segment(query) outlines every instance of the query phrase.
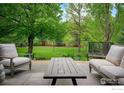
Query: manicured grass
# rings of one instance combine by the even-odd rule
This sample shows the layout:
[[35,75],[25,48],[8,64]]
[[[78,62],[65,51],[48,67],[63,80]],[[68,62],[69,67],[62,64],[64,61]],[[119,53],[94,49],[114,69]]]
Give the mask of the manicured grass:
[[[76,60],[78,60],[80,58],[76,55],[78,55],[77,50],[77,48],[75,47],[49,47],[45,46],[45,47],[38,46],[34,46],[33,53],[34,53],[34,57],[37,59],[50,59],[52,57],[71,57],[75,59]],[[81,48],[81,54],[80,52],[81,57],[80,60],[87,60],[87,54],[86,56],[87,53],[86,48]],[[17,50],[19,54],[24,53],[28,52],[27,51],[27,47],[18,47]]]

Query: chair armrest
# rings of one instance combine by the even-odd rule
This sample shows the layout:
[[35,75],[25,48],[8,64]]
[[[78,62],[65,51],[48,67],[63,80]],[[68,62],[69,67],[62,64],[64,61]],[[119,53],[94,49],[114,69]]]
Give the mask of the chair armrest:
[[8,57],[0,56],[0,58],[3,58],[10,59],[10,66],[14,65],[13,64],[13,58],[16,58],[14,57]]
[[0,56],[0,58],[3,58],[12,59],[16,57],[8,57]]

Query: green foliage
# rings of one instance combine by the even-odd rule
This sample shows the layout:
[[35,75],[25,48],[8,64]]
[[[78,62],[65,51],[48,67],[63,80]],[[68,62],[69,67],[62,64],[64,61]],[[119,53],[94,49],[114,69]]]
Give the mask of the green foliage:
[[[5,36],[11,33],[12,33],[13,27],[14,29],[16,25],[14,25],[16,24],[12,22],[9,18],[9,17],[11,14],[11,12],[9,8],[8,7],[12,8],[14,6],[12,6],[8,4],[6,4],[6,8],[5,9],[5,4],[0,4],[0,38]],[[9,13],[10,13],[10,14],[9,15]]]
[[124,43],[124,30],[122,30],[120,34],[118,40],[117,38],[118,42],[122,43],[120,42]]
[[75,41],[71,34],[67,33],[64,38],[63,40],[66,46],[74,46],[75,42],[74,44]]
[[112,40],[116,42],[124,42],[124,5],[122,4],[118,4],[120,3],[116,4],[115,3],[115,7],[117,10],[116,18],[117,20],[115,32],[113,35],[113,36]]
[[35,38],[34,41],[34,46],[41,46],[41,40],[39,38]]
[[[50,34],[55,31],[57,31],[56,29],[58,23],[59,25],[60,16],[62,11],[60,9],[60,5],[58,4],[0,4],[0,9],[1,13],[0,14],[0,18],[2,19],[2,23],[0,25],[2,27],[5,28],[4,26],[5,23],[5,25],[9,24],[9,26],[9,27],[8,27],[5,27],[10,30],[10,29],[11,28],[8,28],[10,27],[14,29],[11,29],[12,31],[13,30],[18,33],[18,36],[21,37],[25,36],[29,36],[30,34],[36,36],[34,35],[39,35],[40,32],[45,31],[43,32],[48,32],[47,35],[48,33]],[[4,30],[3,32],[1,27],[1,32],[2,33],[4,33]]]
[[[117,42],[123,42],[124,40],[124,5],[119,3],[113,4],[114,3],[108,4],[78,4],[79,3],[74,4],[70,4],[67,8],[67,14],[69,19],[65,22],[61,21],[62,12],[60,5],[62,4],[44,4],[46,3],[38,4],[26,4],[20,3],[22,4],[0,4],[0,43],[16,43],[18,47],[19,46],[25,46],[29,45],[28,39],[30,38],[34,41],[34,45],[41,45],[41,41],[49,41],[50,43],[54,43],[54,45],[60,45],[64,44],[68,46],[77,46],[77,41],[81,41],[80,45],[86,47],[84,46],[88,46],[82,42],[85,41],[96,41],[98,42],[105,41],[105,38],[109,37],[108,41]],[[59,53],[67,50],[66,49],[59,50],[58,48],[59,54],[57,51],[54,55],[53,53],[52,56],[58,56],[56,55],[63,56],[70,56],[74,57],[74,56],[71,52],[63,54]],[[37,58],[41,58],[39,57],[44,53],[46,52],[40,53],[38,53],[39,49],[39,47],[37,50],[35,46],[34,52],[36,51]],[[55,52],[51,50],[47,51],[48,49],[48,48],[41,49],[47,52],[43,58],[47,56],[51,57],[48,53],[50,51],[54,53]],[[112,13],[113,9],[115,9],[117,13],[113,16]],[[75,56],[78,55],[77,51],[76,53],[75,51]],[[109,30],[106,30],[106,29],[108,25]],[[106,6],[107,5],[110,7],[106,8]],[[72,50],[74,49],[70,50],[68,51],[74,51]]]
[[[20,42],[27,40],[29,48],[29,52],[31,53],[32,51],[33,41],[35,37],[37,37],[41,39],[41,40],[46,39],[51,40],[55,40],[53,41],[59,40],[63,37],[65,29],[64,24],[60,22],[60,18],[62,13],[62,10],[60,8],[60,4],[1,4],[0,6],[1,8],[0,7],[1,14],[0,12],[0,17],[4,23],[4,26],[1,22],[0,27],[0,37],[3,37],[2,34],[6,36],[10,31],[10,34],[14,33],[15,37],[18,40],[16,41],[17,43],[20,39]],[[5,33],[4,31],[5,29]]]
[[[97,4],[69,4],[69,6],[67,9],[69,18],[68,22],[63,22],[59,21],[61,20],[62,11],[60,7],[60,4],[0,4],[0,21],[1,19],[0,26],[0,41],[3,42],[23,42],[27,41],[27,36],[31,35],[38,38],[42,40],[50,40],[55,42],[59,42],[63,41],[68,45],[67,43],[74,45],[74,43],[76,43],[74,34],[79,30],[79,26],[75,24],[73,19],[75,19],[75,23],[79,18],[80,17],[76,15],[78,9],[79,9],[80,5],[82,6],[81,13],[82,11],[81,16],[82,16],[80,20],[81,21],[80,28],[82,33],[81,34],[81,40],[94,41],[103,41],[104,37],[105,27],[105,4],[99,4],[101,3]],[[121,32],[123,28],[124,22],[124,8],[123,4],[110,4],[109,13],[110,19],[110,23],[112,34],[111,41],[116,41],[120,40],[119,37],[121,37]],[[111,14],[113,8],[116,9],[117,13],[115,16],[112,16],[112,12]],[[70,10],[75,10],[73,9],[77,9],[75,14]],[[68,37],[69,35],[70,39]]]
[[98,24],[98,22],[91,17],[93,16],[88,16],[86,17],[85,18],[85,24],[87,29],[87,33],[86,31],[82,36],[83,39],[87,41],[99,42],[102,41],[104,36],[101,28],[100,29],[100,24]]

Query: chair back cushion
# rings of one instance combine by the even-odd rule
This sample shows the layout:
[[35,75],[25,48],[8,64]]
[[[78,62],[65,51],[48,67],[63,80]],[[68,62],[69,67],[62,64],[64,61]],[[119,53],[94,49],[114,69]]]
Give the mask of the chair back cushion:
[[112,45],[106,57],[106,60],[110,61],[112,63],[117,66],[119,66],[121,62],[122,58],[124,54],[124,46],[114,45]]
[[0,56],[5,57],[17,57],[18,56],[15,44],[0,44]]
[[123,58],[122,58],[120,66],[124,68],[124,55]]

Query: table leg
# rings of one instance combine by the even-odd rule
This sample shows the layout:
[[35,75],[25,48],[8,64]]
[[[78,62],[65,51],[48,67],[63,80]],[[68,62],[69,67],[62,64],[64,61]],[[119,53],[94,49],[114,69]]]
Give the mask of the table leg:
[[53,80],[51,84],[51,85],[55,85],[56,83],[57,78],[53,78]]
[[76,79],[74,78],[72,78],[73,85],[77,85]]

